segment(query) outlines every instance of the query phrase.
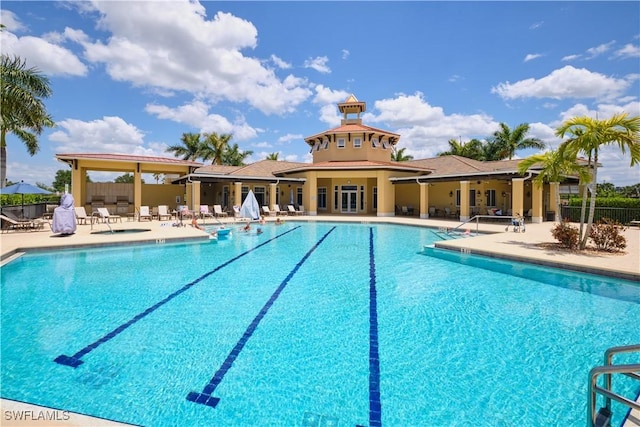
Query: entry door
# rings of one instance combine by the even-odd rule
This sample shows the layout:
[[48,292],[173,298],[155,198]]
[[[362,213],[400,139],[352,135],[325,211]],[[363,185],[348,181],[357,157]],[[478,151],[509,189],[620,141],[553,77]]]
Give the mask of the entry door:
[[357,186],[341,186],[341,202],[342,200],[341,209],[341,213],[357,213]]

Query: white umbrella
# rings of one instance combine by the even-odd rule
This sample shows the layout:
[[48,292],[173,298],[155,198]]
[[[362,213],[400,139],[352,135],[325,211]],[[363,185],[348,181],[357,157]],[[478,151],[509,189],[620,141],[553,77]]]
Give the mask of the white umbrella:
[[259,219],[260,215],[260,209],[256,198],[253,192],[250,190],[241,207],[240,210],[241,217],[246,218],[250,218],[255,220]]

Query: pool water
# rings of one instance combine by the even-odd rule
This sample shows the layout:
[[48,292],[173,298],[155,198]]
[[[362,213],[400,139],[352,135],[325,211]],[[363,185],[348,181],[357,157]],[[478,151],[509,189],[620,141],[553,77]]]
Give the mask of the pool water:
[[[442,426],[583,425],[586,420],[587,372],[601,363],[606,348],[640,342],[640,286],[626,281],[460,255],[423,252],[436,236],[430,229],[395,225],[328,223],[265,224],[262,234],[233,231],[229,237],[203,243],[146,245],[27,254],[1,268],[2,348],[2,397],[134,424],[150,426],[330,426]],[[623,383],[629,393],[638,393],[637,384]],[[614,421],[619,422],[627,411],[618,409]]]

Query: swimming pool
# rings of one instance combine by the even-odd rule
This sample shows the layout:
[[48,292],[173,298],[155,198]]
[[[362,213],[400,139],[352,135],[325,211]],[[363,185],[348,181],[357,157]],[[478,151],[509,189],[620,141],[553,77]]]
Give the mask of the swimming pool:
[[427,256],[421,249],[436,237],[430,229],[397,225],[288,222],[282,226],[264,225],[262,234],[233,232],[230,238],[190,244],[165,244],[28,254],[2,267],[2,397],[147,426],[275,425],[325,426],[332,425],[438,426],[445,425],[583,425],[586,415],[587,374],[593,366],[601,364],[605,348],[639,342],[640,287],[630,282],[454,254]]

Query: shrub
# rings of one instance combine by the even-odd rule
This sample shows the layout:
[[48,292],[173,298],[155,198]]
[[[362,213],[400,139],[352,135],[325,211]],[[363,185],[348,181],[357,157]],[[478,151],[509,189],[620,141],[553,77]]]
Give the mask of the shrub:
[[620,231],[625,229],[619,222],[604,217],[603,219],[592,225],[591,231],[589,236],[595,245],[597,250],[612,252],[620,251],[626,248],[627,244],[625,237],[619,233]]
[[577,248],[579,241],[579,231],[577,227],[571,225],[568,219],[563,219],[562,221],[554,226],[552,230],[552,236],[564,247],[571,249]]

